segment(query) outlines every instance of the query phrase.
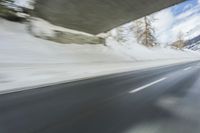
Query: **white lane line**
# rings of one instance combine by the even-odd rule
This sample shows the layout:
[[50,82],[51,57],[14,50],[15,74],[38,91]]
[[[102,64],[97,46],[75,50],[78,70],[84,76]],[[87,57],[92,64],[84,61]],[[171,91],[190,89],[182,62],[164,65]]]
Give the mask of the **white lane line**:
[[160,79],[145,85],[135,89],[129,92],[130,93],[135,93],[144,89],[158,83],[167,79],[167,77],[162,78]]
[[191,69],[191,67],[188,67],[184,69],[186,71]]

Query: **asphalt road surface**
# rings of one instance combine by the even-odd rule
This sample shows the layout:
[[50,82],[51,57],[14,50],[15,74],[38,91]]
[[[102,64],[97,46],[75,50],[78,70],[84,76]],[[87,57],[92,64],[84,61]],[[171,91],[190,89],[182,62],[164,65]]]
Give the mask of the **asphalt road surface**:
[[75,82],[67,83],[18,92],[4,94],[0,95],[0,133],[200,133],[200,61],[160,67],[105,76]]

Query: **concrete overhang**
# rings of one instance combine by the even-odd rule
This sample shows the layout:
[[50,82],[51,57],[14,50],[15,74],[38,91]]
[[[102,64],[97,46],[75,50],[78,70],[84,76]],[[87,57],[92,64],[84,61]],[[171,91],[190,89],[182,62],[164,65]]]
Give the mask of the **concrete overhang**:
[[56,25],[85,32],[93,34],[96,34],[110,30],[113,28],[142,17],[148,15],[152,13],[168,7],[184,1],[185,0],[36,0],[35,8],[34,13],[35,15],[44,19]]

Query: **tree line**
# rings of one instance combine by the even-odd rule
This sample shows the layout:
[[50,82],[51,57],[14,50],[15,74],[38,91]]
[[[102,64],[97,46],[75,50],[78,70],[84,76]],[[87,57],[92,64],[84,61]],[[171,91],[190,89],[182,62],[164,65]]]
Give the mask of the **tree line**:
[[[150,48],[153,47],[160,45],[160,44],[155,34],[155,28],[153,26],[153,22],[157,20],[152,16],[146,16],[133,22],[129,29],[133,34],[137,41],[137,43],[145,46]],[[184,35],[181,31],[177,36],[175,41],[171,44],[171,48],[172,47],[176,49],[180,49],[184,48],[185,44]],[[116,29],[116,34],[117,34],[115,39],[119,42],[125,42],[126,40],[126,35],[123,34],[123,27],[119,27],[117,28]]]

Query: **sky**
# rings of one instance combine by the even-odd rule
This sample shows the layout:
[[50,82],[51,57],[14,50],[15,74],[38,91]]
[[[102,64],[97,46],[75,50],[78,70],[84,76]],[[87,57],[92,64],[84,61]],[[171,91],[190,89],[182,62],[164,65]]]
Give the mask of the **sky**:
[[153,24],[156,29],[156,34],[160,42],[166,44],[166,43],[170,43],[176,40],[177,36],[178,33],[181,32],[184,34],[185,38],[186,39],[190,39],[198,35],[200,35],[200,0],[188,0],[185,2],[177,5],[163,10],[153,14],[153,15],[156,19],[156,20]]

